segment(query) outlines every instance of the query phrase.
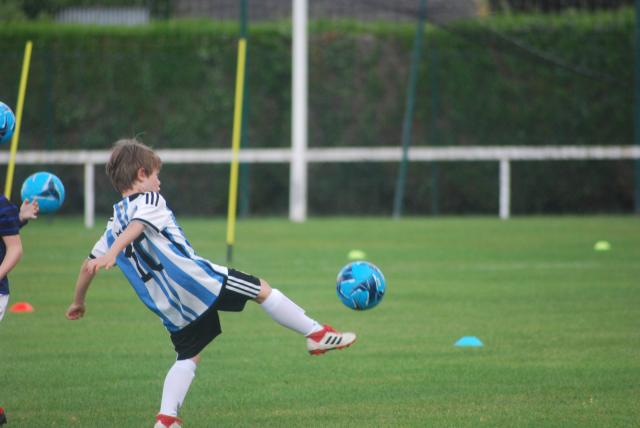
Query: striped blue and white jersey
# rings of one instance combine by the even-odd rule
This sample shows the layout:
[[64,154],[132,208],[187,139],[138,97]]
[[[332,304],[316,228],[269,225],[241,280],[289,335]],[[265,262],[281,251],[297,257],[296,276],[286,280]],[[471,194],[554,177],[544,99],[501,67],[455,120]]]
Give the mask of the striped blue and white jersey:
[[145,227],[143,233],[117,257],[116,262],[143,303],[161,318],[166,328],[171,332],[180,330],[204,313],[217,299],[229,270],[225,267],[216,265],[197,255],[177,223],[173,213],[167,206],[165,199],[159,193],[150,192],[135,194],[125,198],[114,205],[114,212],[101,239],[96,243],[91,252],[91,257],[103,256],[113,244],[118,235],[134,220],[144,223]]

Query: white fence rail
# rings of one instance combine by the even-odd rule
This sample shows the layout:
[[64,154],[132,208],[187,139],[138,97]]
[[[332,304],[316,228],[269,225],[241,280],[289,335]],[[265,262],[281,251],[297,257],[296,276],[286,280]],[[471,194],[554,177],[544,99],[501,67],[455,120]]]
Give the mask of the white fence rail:
[[[512,146],[481,147],[477,146],[453,147],[417,147],[409,148],[408,158],[410,162],[449,161],[499,161],[499,215],[503,220],[510,217],[510,165],[511,161],[572,160],[607,160],[640,159],[640,146],[544,146],[540,147]],[[85,199],[84,216],[86,228],[94,226],[95,202],[95,165],[107,163],[110,151],[24,151],[17,154],[16,164],[51,164],[84,165],[84,195]],[[397,162],[401,160],[402,153],[399,147],[356,147],[352,148],[312,148],[305,150],[306,163],[365,162]],[[164,163],[230,163],[232,155],[228,149],[181,149],[179,150],[157,150]],[[292,163],[292,151],[287,148],[280,149],[253,149],[241,150],[239,158],[241,162],[254,163]],[[9,154],[3,151],[0,155],[0,164],[8,164]],[[306,207],[307,201],[296,201]],[[290,218],[295,217],[290,206]]]

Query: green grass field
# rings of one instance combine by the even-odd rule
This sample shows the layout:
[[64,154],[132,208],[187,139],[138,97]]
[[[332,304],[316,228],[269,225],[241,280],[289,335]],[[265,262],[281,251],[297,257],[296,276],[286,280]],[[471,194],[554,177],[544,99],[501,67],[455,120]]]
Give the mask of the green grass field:
[[[325,219],[295,225],[284,220],[251,220],[238,223],[234,266],[263,277],[306,309],[312,317],[358,333],[358,342],[349,349],[319,357],[307,356],[302,338],[276,324],[254,304],[243,312],[222,314],[223,333],[206,350],[181,414],[187,427],[385,427],[482,427],[592,427],[640,425],[640,225],[637,217],[543,217],[502,221],[492,218],[409,219],[398,221],[379,219]],[[89,292],[86,318],[74,322],[64,319],[80,264],[102,229],[84,230],[80,219],[39,219],[23,229],[24,259],[11,274],[12,302],[29,301],[37,310],[30,314],[8,314],[0,324],[0,405],[6,408],[10,427],[150,427],[158,410],[163,379],[174,358],[173,348],[159,320],[141,304],[117,268],[98,275]],[[351,249],[361,249],[385,272],[388,289],[384,302],[369,312],[354,312],[342,306],[335,294],[334,279]],[[225,264],[225,222],[194,219],[180,222],[200,256]],[[466,335],[478,336],[486,345],[482,348],[456,348],[453,342]],[[612,244],[611,252],[594,252],[594,242],[605,239]]]

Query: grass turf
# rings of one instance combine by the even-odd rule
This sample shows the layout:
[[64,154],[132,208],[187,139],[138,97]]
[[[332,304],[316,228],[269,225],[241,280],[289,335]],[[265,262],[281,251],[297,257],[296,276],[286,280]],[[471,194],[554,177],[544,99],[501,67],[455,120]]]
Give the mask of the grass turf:
[[[317,319],[359,333],[358,342],[350,349],[317,357],[307,356],[302,338],[274,323],[254,304],[241,313],[222,314],[223,334],[206,349],[181,414],[187,427],[437,426],[441,427],[510,426],[632,426],[640,420],[640,229],[637,217],[562,217],[558,218],[518,218],[507,221],[487,218],[409,219],[398,221],[379,219],[325,219],[295,225],[284,220],[251,220],[238,223],[234,266],[264,278],[291,297]],[[0,324],[0,406],[5,406],[11,427],[150,427],[159,404],[163,379],[175,356],[161,322],[139,302],[118,268],[99,274],[88,294],[88,311],[84,320],[73,322],[64,319],[80,264],[101,232],[100,228],[85,231],[79,219],[54,218],[34,221],[21,232],[26,255],[11,275],[11,303],[28,300],[37,310],[30,314],[8,314]],[[334,280],[350,249],[362,249],[386,274],[388,292],[382,303],[372,311],[354,312],[342,306],[334,293]],[[180,222],[199,255],[224,264],[225,222],[192,219]],[[486,346],[474,349],[453,347],[455,340],[466,335],[478,336]],[[610,252],[594,252],[593,243],[604,238],[613,244]]]

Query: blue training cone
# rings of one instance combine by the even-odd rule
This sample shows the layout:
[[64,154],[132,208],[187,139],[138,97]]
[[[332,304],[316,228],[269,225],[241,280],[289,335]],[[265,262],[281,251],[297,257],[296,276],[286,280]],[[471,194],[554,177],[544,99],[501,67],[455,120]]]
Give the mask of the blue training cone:
[[481,340],[474,336],[465,336],[456,341],[454,346],[461,347],[480,347],[484,346]]

